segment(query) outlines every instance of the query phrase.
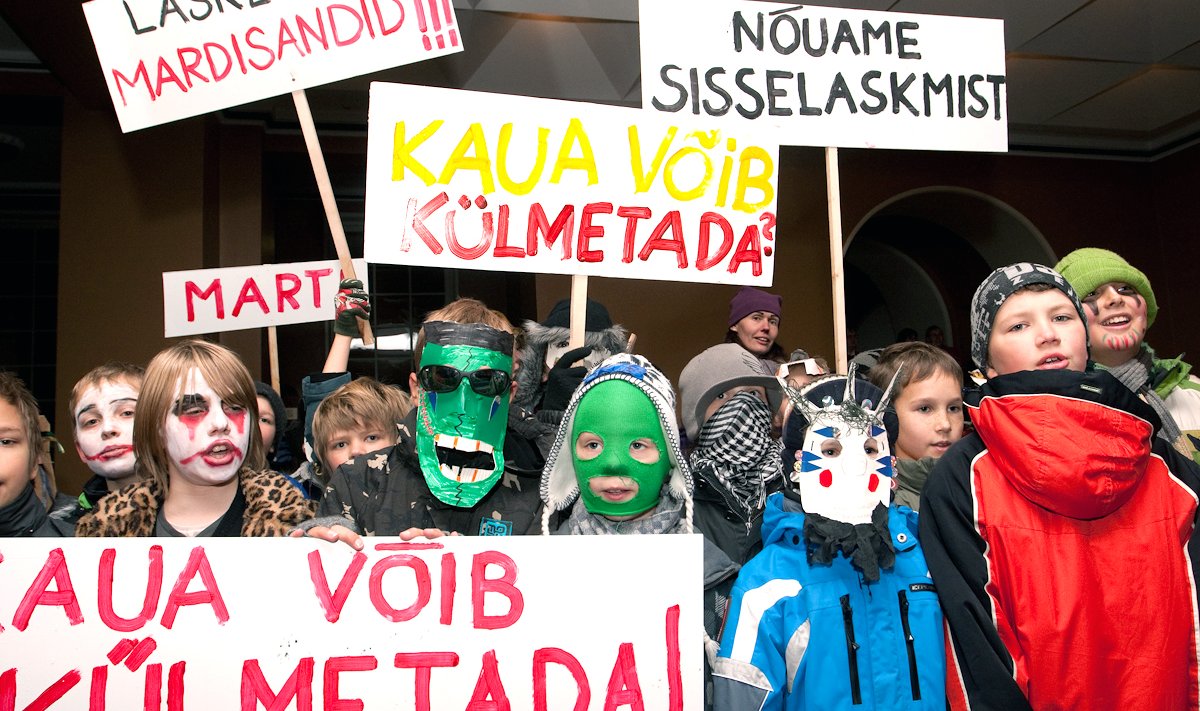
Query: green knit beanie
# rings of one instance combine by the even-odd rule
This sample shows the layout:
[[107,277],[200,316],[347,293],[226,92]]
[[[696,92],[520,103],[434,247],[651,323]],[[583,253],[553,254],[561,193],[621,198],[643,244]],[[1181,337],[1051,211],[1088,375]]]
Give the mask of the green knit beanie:
[[1063,275],[1082,300],[1101,285],[1111,282],[1122,282],[1132,287],[1146,300],[1147,318],[1147,328],[1153,325],[1158,309],[1157,302],[1149,281],[1145,274],[1131,265],[1119,255],[1111,251],[1099,248],[1080,248],[1066,255],[1054,268]]

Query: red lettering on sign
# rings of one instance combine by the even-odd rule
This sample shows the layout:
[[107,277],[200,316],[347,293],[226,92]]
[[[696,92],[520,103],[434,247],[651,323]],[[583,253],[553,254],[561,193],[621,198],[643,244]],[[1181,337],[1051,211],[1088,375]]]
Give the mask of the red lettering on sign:
[[415,711],[430,711],[430,689],[431,669],[435,667],[456,667],[459,662],[459,656],[452,652],[424,652],[420,653],[396,653],[393,665],[397,668],[410,668],[415,669]]
[[[219,623],[223,624],[229,620],[229,614],[203,547],[197,546],[191,551],[187,564],[179,576],[168,598],[161,622],[162,626],[168,629],[172,628],[179,607],[206,604],[211,606]],[[194,592],[187,592],[188,585],[198,573],[205,588]]]
[[652,215],[649,207],[619,207],[616,214],[627,219],[621,262],[626,263],[632,263],[634,254],[634,239],[636,235],[638,219],[647,219]]
[[473,693],[467,707],[467,711],[510,711],[511,707],[499,675],[495,651],[490,649],[483,655],[481,672]]
[[320,289],[320,279],[333,273],[331,268],[325,268],[314,270],[305,270],[304,275],[310,279],[312,283],[313,293],[313,304],[314,308],[320,308],[322,304]]
[[591,239],[604,237],[604,226],[592,225],[592,216],[597,213],[611,214],[614,206],[610,203],[589,203],[582,209],[578,238],[577,257],[579,261],[587,263],[597,263],[603,260],[603,251],[589,249]]
[[644,702],[638,679],[633,647],[632,643],[622,643],[608,683],[604,711],[615,711],[618,707],[627,705],[631,707],[630,711],[645,711]]
[[[414,618],[429,602],[431,595],[431,581],[428,567],[422,559],[411,555],[392,555],[376,563],[372,568],[369,580],[369,591],[372,604],[383,617],[393,622],[402,622]],[[408,608],[398,609],[391,606],[383,595],[382,580],[384,573],[395,567],[408,567],[413,570],[418,593],[416,599]]]
[[260,702],[266,711],[286,711],[294,699],[297,711],[312,711],[312,685],[315,660],[311,657],[303,657],[299,662],[278,693],[274,692],[264,677],[257,659],[246,660],[243,664],[240,693],[242,711],[256,711]]
[[142,609],[134,618],[123,618],[117,615],[113,608],[113,587],[116,550],[111,548],[103,550],[100,560],[98,586],[98,610],[102,621],[112,630],[122,632],[130,632],[141,628],[152,618],[156,611],[162,588],[163,572],[163,548],[159,545],[152,545],[148,552],[149,563],[146,588]]
[[[40,694],[29,704],[25,707],[24,711],[45,711],[81,681],[81,673],[77,670],[73,670],[66,673]],[[0,711],[14,711],[16,696],[16,669],[10,669],[0,675]]]
[[215,308],[216,318],[219,320],[224,318],[224,312],[222,287],[219,279],[214,279],[207,289],[202,290],[193,282],[189,281],[185,282],[185,294],[188,322],[193,322],[195,318],[195,313],[193,297],[198,297],[204,301],[211,296],[215,296]]
[[359,699],[341,699],[339,692],[340,674],[344,672],[369,671],[376,669],[378,662],[374,656],[340,656],[331,658],[324,664],[323,681],[323,711],[363,711],[364,703]]
[[552,224],[548,222],[544,209],[540,203],[534,203],[531,207],[528,215],[527,238],[527,254],[534,257],[538,252],[539,244],[538,234],[545,235],[545,242],[547,247],[553,248],[555,242],[561,238],[562,250],[561,260],[569,260],[572,255],[572,235],[574,224],[574,205],[567,205],[562,208]]
[[[49,553],[43,567],[17,607],[12,625],[23,632],[28,626],[32,614],[36,606],[61,606],[71,625],[83,623],[83,615],[74,591],[62,548],[56,548]],[[54,591],[46,590],[52,579],[58,588]]]
[[[650,238],[639,253],[638,258],[643,261],[647,260],[654,250],[664,250],[676,252],[677,268],[686,269],[688,262],[682,232],[683,230],[679,211],[673,210],[667,213],[653,231]],[[663,237],[669,228],[673,237]]]
[[548,711],[547,686],[547,664],[556,663],[566,668],[572,676],[577,686],[577,697],[572,711],[586,711],[591,701],[590,685],[583,667],[574,656],[559,648],[540,648],[533,653],[534,711]]
[[302,283],[297,275],[289,273],[281,273],[276,275],[277,311],[283,314],[285,301],[293,309],[299,309],[299,303],[295,296],[302,289]]
[[441,561],[440,598],[441,603],[440,624],[449,626],[452,622],[453,612],[453,600],[456,587],[456,559],[452,552],[442,555]]
[[235,318],[239,317],[242,307],[247,303],[252,302],[257,304],[264,315],[270,312],[269,307],[253,277],[246,279],[242,287],[232,312],[232,316]]
[[[712,212],[705,212],[701,217],[699,243],[695,265],[698,271],[704,271],[720,263],[726,256],[733,245],[733,229],[729,222],[720,214]],[[710,248],[711,232],[713,224],[721,228],[722,236],[721,245],[717,252],[710,257]]]
[[734,274],[742,263],[751,263],[752,273],[755,277],[762,275],[762,257],[759,230],[758,225],[750,225],[745,230],[729,263],[728,272]]
[[680,605],[675,605],[668,608],[666,615],[666,640],[667,662],[667,674],[669,690],[669,702],[668,711],[683,711],[683,688],[679,636]]
[[[517,566],[514,560],[506,555],[497,551],[487,551],[474,555],[472,563],[472,591],[473,621],[475,629],[502,629],[513,625],[521,616],[524,606],[523,594],[515,586]],[[484,601],[488,592],[504,595],[509,601],[509,611],[504,615],[489,616],[484,613]],[[498,579],[486,579],[486,571],[489,564],[499,565],[503,570],[503,575]]]
[[315,550],[308,554],[309,569],[315,592],[329,622],[337,622],[352,587],[367,560],[367,556],[360,552],[356,552],[338,584],[337,590],[331,594],[330,589],[319,552]]

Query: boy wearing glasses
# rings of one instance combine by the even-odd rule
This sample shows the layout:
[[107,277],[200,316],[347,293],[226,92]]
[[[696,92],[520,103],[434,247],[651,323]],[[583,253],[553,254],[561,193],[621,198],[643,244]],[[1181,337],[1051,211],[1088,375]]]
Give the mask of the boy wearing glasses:
[[318,510],[320,518],[306,524],[309,535],[361,544],[344,529],[364,535],[435,535],[452,532],[467,535],[513,535],[539,532],[540,502],[538,484],[543,461],[538,439],[552,439],[553,429],[537,422],[509,418],[515,329],[504,316],[474,299],[461,299],[429,315],[419,333],[413,356],[416,368],[409,382],[415,408],[398,427],[398,443],[393,447],[350,459],[334,473]]

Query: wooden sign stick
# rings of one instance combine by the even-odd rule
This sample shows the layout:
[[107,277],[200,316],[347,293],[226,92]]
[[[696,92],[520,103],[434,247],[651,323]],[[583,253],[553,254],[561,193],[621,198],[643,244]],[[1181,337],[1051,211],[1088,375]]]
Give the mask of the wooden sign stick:
[[569,348],[574,349],[584,345],[586,326],[586,314],[588,283],[588,275],[573,275],[571,285],[570,327]]
[[277,328],[274,326],[268,326],[268,333],[269,363],[270,375],[270,383],[272,387],[277,393],[281,393],[278,348]]
[[848,373],[848,366],[843,258],[843,240],[840,205],[840,180],[838,166],[838,149],[834,147],[826,147],[827,188],[833,307],[834,311],[835,351],[837,373]]
[[[357,278],[347,244],[343,226],[333,193],[331,184],[316,132],[315,126],[305,92],[303,89],[292,92],[299,120],[332,236],[344,278]],[[366,320],[359,319],[358,324],[364,345],[370,345],[374,343],[371,327]]]

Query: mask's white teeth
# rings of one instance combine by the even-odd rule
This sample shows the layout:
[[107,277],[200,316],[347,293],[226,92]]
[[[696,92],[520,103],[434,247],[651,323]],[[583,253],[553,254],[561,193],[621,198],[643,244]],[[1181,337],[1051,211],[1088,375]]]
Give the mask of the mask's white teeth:
[[494,447],[488,443],[478,440],[438,433],[434,437],[435,446],[447,449],[451,449],[468,452],[477,452],[494,453]]

